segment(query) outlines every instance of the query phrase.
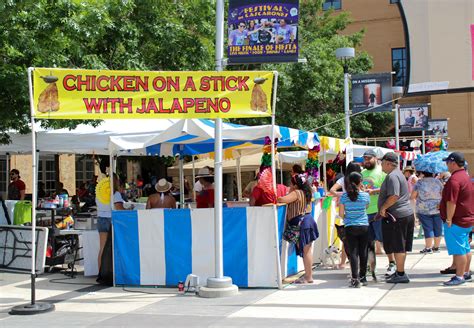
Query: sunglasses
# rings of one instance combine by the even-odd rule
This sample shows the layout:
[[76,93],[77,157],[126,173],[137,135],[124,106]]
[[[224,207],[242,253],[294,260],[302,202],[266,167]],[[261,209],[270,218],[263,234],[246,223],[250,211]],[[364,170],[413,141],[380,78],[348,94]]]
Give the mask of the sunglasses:
[[239,27],[245,27],[245,25],[239,25]]

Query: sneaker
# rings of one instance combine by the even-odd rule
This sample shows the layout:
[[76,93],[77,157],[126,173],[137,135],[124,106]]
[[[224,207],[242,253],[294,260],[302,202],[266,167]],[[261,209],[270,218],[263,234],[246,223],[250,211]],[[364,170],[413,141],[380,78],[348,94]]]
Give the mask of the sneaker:
[[361,282],[362,286],[368,286],[368,282],[366,277],[365,276],[360,279],[360,284]]
[[439,247],[433,247],[432,250],[434,253],[439,253],[440,252]]
[[456,269],[454,268],[449,267],[443,270],[440,270],[440,273],[443,274],[454,274],[456,273]]
[[405,274],[401,276],[397,274],[395,274],[390,277],[390,278],[386,280],[386,283],[408,283],[410,282],[409,278],[407,274]]
[[472,281],[472,277],[471,272],[465,272],[463,276],[465,281],[468,282]]
[[395,275],[396,269],[396,265],[394,263],[390,263],[388,267],[387,268],[385,275],[386,278],[391,277],[394,273]]
[[352,278],[349,286],[351,288],[360,288],[361,286],[359,280],[357,279]]
[[420,251],[420,253],[425,254],[433,254],[433,250],[430,248],[424,248],[424,249]]
[[453,276],[449,281],[443,283],[443,285],[448,286],[455,286],[460,285],[465,283],[465,279],[463,278],[458,278],[457,276]]

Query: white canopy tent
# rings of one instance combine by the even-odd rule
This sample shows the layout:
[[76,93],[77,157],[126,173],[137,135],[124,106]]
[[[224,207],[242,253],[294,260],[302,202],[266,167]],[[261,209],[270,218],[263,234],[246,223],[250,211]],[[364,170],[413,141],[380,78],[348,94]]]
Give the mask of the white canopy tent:
[[[52,153],[87,154],[109,155],[109,143],[110,137],[121,138],[125,138],[132,135],[137,139],[143,139],[158,135],[162,131],[174,124],[178,120],[148,119],[137,119],[132,122],[125,120],[103,120],[100,125],[96,127],[90,125],[80,124],[76,128],[71,130],[66,128],[52,130],[47,130],[35,127],[36,132],[37,148],[41,153]],[[31,134],[10,133],[11,144],[0,145],[0,153],[31,153],[32,148],[31,143]],[[145,155],[140,149],[135,152],[131,151],[126,152],[127,155]],[[118,150],[119,153],[124,153],[124,150]]]

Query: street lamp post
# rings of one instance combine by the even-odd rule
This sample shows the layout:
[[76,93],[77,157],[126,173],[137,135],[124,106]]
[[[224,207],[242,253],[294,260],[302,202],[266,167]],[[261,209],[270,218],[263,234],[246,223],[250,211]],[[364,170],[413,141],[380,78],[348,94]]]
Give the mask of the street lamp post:
[[346,139],[350,137],[350,123],[349,100],[349,83],[350,75],[348,71],[348,61],[355,57],[355,48],[338,48],[336,51],[336,58],[342,61],[344,69],[344,102],[345,124],[345,137]]
[[397,98],[403,95],[403,91],[404,91],[403,87],[397,86],[396,87],[392,87],[392,97],[397,99],[394,102],[395,106],[394,110],[395,114],[395,132],[396,150],[398,151],[400,150],[399,133],[399,125],[400,127],[399,118],[399,108],[398,99],[395,98]]

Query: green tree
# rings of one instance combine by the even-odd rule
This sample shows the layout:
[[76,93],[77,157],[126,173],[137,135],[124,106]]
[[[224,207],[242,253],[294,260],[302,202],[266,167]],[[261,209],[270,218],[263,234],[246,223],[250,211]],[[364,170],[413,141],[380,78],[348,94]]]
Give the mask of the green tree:
[[[59,67],[93,69],[138,70],[212,70],[214,53],[214,35],[215,5],[210,1],[187,1],[109,0],[8,0],[0,2],[0,84],[0,142],[8,141],[8,130],[17,130],[23,133],[29,132],[29,108],[27,74],[27,67]],[[68,120],[54,121],[41,121],[44,126],[65,127],[74,128],[80,121]]]

